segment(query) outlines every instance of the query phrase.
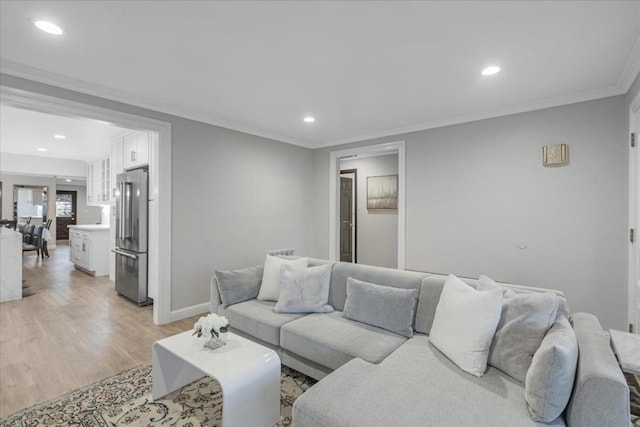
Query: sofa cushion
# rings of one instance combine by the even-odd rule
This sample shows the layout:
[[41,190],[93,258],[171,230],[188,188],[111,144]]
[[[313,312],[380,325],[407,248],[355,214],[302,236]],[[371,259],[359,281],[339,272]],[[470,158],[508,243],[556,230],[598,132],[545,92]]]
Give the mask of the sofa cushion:
[[347,279],[350,277],[360,280],[384,286],[407,289],[418,289],[422,281],[428,274],[360,264],[341,262],[335,264],[332,271],[329,298],[329,304],[337,310],[343,310],[347,295],[346,290]]
[[225,309],[219,310],[220,314],[226,316],[229,321],[231,328],[239,330],[246,334],[250,335],[275,346],[279,346],[280,342],[280,329],[282,325],[300,318],[305,314],[294,314],[274,313],[275,302],[261,301],[255,299],[230,306]]
[[263,266],[256,266],[254,267],[236,270],[222,271],[215,270],[215,275],[219,292],[223,307],[256,298],[259,291],[263,273]]
[[257,298],[264,301],[277,301],[280,293],[281,267],[283,265],[289,265],[301,267],[308,267],[308,258],[284,259],[276,256],[266,255],[263,274],[262,281]]
[[424,278],[421,283],[418,304],[416,309],[415,326],[415,332],[429,334],[432,326],[435,313],[444,284],[446,280],[441,276],[434,276]]
[[478,291],[501,289],[505,292],[500,321],[497,327],[490,349],[488,363],[523,383],[533,357],[548,330],[555,321],[559,301],[558,296],[551,293],[524,293],[518,294],[512,290],[497,284],[491,279],[486,276],[480,276],[478,283]]
[[379,363],[404,342],[406,338],[388,331],[344,318],[341,312],[336,311],[332,313],[324,314],[311,314],[284,325],[281,330],[281,348],[314,362],[332,369],[336,369],[354,358],[360,358],[372,363]]
[[487,362],[490,348],[500,317],[503,301],[503,293],[501,289],[480,292],[465,283],[455,276],[450,274],[445,284],[436,311],[430,336],[433,344],[458,366],[464,371],[479,377],[483,375],[487,367]]
[[423,335],[415,335],[378,365],[372,365],[356,358],[327,376],[295,401],[293,409],[293,418],[297,427],[323,426],[327,427],[350,426],[423,426],[456,427],[464,426],[485,427],[505,426],[514,427],[549,426],[565,426],[562,417],[547,425],[532,421],[527,411],[522,385],[497,369],[490,367],[482,378],[472,377],[461,371],[429,342],[429,338]]
[[418,293],[418,289],[400,289],[387,286],[381,286],[351,278],[347,279],[347,297],[343,313],[344,317],[360,322],[385,329],[407,337],[413,337],[413,321]]
[[333,308],[327,304],[330,278],[332,268],[331,264],[317,266],[308,268],[285,265],[281,265],[281,274],[280,295],[274,310],[279,313],[310,313],[314,312],[325,313],[333,311]]
[[525,390],[525,396],[532,420],[548,422],[553,420],[562,414],[570,398],[574,382],[578,358],[578,346],[575,334],[569,322],[565,317],[561,317],[554,324],[545,336],[539,348],[534,355],[531,365],[526,375]]

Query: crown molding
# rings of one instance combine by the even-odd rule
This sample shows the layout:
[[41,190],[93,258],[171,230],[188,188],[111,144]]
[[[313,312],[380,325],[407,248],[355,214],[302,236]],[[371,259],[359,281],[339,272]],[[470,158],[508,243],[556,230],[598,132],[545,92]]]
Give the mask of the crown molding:
[[418,123],[406,126],[343,138],[335,140],[331,140],[316,144],[315,148],[321,148],[379,138],[389,137],[414,132],[465,123],[532,111],[587,101],[619,95],[626,94],[640,72],[640,34],[639,34],[629,54],[616,84],[592,90],[566,95],[538,100],[477,112]]
[[0,58],[0,72],[6,74],[65,89],[122,103],[204,123],[257,136],[308,148],[316,148],[312,142],[300,140],[266,130],[257,128],[230,120],[180,108],[148,98],[135,95],[126,92],[95,84],[6,60]]
[[618,81],[618,86],[622,93],[628,92],[635,79],[640,72],[640,34],[636,39],[636,40],[621,72]]
[[538,100],[461,115],[423,122],[401,127],[329,141],[318,144],[315,148],[320,148],[386,137],[397,137],[403,134],[483,120],[543,109],[553,107],[588,101],[623,94],[627,92],[620,89],[618,84],[597,89],[563,96]]
[[67,77],[3,59],[0,60],[0,72],[46,84],[147,109],[262,137],[311,149],[315,149],[368,140],[387,137],[504,116],[598,99],[627,93],[634,80],[640,72],[640,35],[638,35],[616,84],[588,91],[548,98],[455,116],[422,122],[400,127],[315,143],[297,139],[232,121],[180,108],[110,88]]

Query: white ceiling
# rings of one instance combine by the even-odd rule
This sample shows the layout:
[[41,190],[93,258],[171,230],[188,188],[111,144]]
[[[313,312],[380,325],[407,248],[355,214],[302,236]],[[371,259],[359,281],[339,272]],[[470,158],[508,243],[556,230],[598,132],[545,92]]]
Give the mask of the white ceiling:
[[[27,110],[20,109],[0,104],[0,153],[12,153],[36,156],[80,160],[92,160],[110,153],[110,142],[118,136],[124,134],[127,130],[93,120],[63,117]],[[67,139],[57,139],[52,136],[57,134],[64,135]],[[37,148],[45,148],[46,152],[38,151]]]
[[[569,1],[343,2],[79,1],[1,1],[0,6],[0,71],[7,73],[306,146],[315,147],[421,129],[625,93],[640,69],[640,1]],[[56,38],[34,28],[34,19],[50,19],[62,27],[66,33]],[[480,70],[491,63],[502,67],[502,72],[492,77],[481,77]],[[317,118],[310,126],[301,120],[308,114]]]

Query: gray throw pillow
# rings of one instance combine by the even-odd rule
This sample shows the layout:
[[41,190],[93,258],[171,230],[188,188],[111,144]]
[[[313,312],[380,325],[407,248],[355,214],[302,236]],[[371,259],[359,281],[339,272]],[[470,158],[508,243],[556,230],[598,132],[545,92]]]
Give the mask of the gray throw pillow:
[[263,272],[263,265],[238,270],[222,271],[215,271],[215,274],[222,303],[224,308],[237,303],[253,299],[257,297],[261,284]]
[[504,372],[523,383],[534,354],[540,345],[547,331],[555,320],[558,307],[558,297],[552,293],[534,293],[520,294],[489,282],[485,276],[478,283],[478,291],[500,288],[504,289],[504,297],[501,318],[492,342],[489,355],[488,364]]
[[407,337],[412,337],[414,333],[413,328],[413,321],[418,293],[418,289],[403,289],[373,284],[348,277],[346,286],[347,294],[343,313],[343,317],[385,329]]
[[576,336],[568,320],[563,316],[558,319],[547,333],[533,358],[531,366],[526,376],[525,387],[525,398],[531,418],[535,421],[542,422],[551,422],[562,414],[571,396],[578,362],[578,346]]
[[333,307],[327,304],[328,300],[331,271],[332,271],[332,264],[327,264],[308,268],[282,264],[280,274],[280,294],[276,305],[274,311],[278,313],[310,313],[314,312],[323,313],[333,312]]

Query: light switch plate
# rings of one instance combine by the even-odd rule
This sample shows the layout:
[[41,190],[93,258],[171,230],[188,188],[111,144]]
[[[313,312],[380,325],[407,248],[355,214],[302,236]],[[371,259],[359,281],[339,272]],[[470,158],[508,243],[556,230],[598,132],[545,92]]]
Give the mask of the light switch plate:
[[568,144],[558,144],[556,145],[548,145],[543,147],[543,166],[562,166],[568,164]]

